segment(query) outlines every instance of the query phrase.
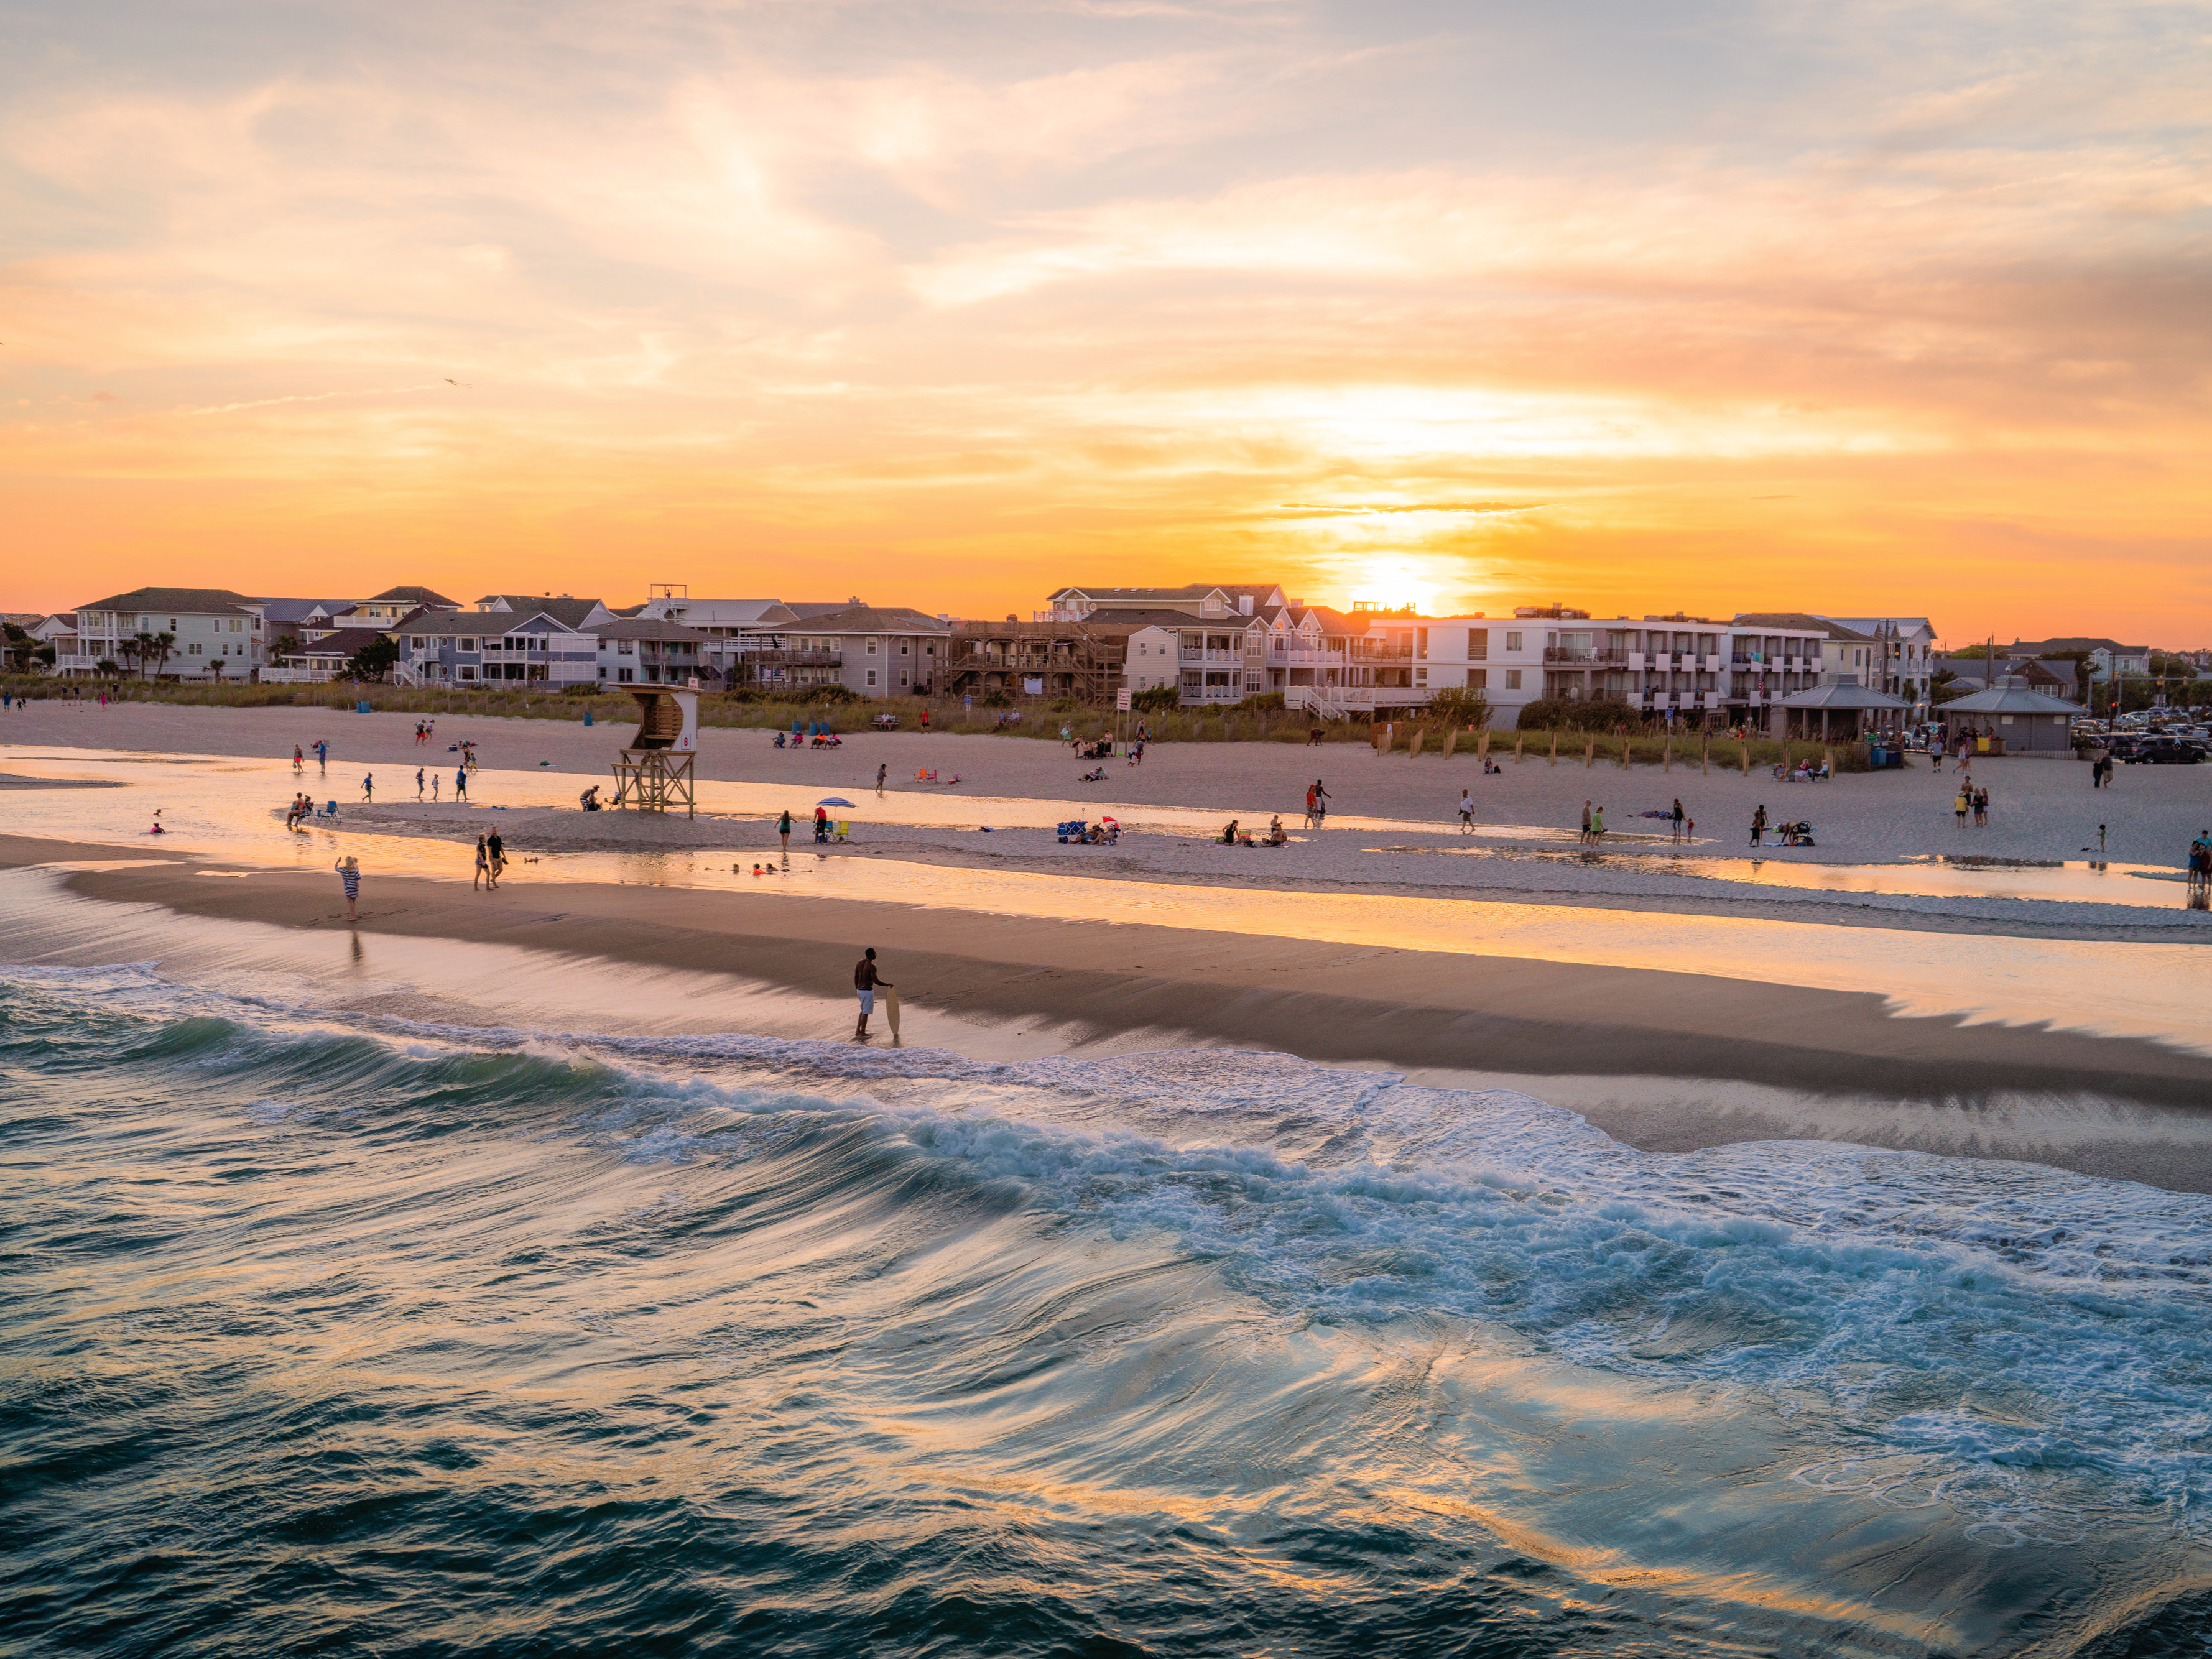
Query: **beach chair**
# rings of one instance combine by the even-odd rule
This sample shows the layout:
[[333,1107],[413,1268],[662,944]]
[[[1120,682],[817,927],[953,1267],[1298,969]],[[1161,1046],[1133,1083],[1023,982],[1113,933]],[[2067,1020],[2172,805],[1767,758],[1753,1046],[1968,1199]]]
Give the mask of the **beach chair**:
[[837,821],[832,820],[830,826],[831,839],[839,842],[848,842],[851,827],[849,821]]
[[1084,819],[1059,822],[1056,828],[1057,838],[1060,844],[1066,844],[1073,840],[1079,841],[1083,836],[1087,826]]
[[939,775],[936,769],[919,769],[916,775],[916,782],[934,783],[939,781]]

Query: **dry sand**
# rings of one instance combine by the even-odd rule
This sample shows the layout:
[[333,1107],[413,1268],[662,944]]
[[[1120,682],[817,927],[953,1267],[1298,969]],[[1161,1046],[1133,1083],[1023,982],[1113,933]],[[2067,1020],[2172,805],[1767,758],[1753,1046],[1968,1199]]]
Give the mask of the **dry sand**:
[[[804,813],[820,795],[839,793],[861,804],[850,816],[864,823],[879,763],[894,793],[927,795],[936,805],[974,796],[1016,796],[1063,802],[1070,817],[1121,804],[1194,808],[1209,829],[1214,814],[1298,823],[1306,783],[1325,778],[1337,817],[1396,818],[1452,828],[1461,789],[1474,791],[1480,821],[1572,831],[1585,799],[1604,808],[1610,830],[1650,834],[1661,826],[1632,815],[1682,799],[1711,856],[1744,857],[1753,807],[1816,824],[1818,847],[1791,854],[1797,861],[1887,861],[1936,854],[2037,860],[2081,858],[2106,823],[2107,858],[2181,867],[2189,840],[2212,822],[2212,767],[2120,767],[2112,789],[2093,792],[2087,765],[2025,757],[1980,762],[1973,775],[1994,797],[1990,827],[1959,830],[1951,809],[1957,780],[1915,756],[1907,769],[1803,786],[1686,763],[1668,771],[1528,757],[1486,778],[1469,755],[1379,756],[1358,744],[1180,743],[1152,746],[1141,767],[1113,762],[1100,785],[1076,781],[1090,766],[1059,744],[1034,738],[854,732],[836,751],[776,751],[764,730],[710,728],[701,733],[700,777],[790,783],[793,806]],[[0,719],[0,744],[283,758],[322,738],[332,744],[327,775],[308,765],[310,787],[351,801],[363,771],[374,769],[387,802],[417,766],[453,766],[446,745],[466,736],[493,770],[551,771],[602,780],[625,728],[578,721],[440,716],[433,748],[413,743],[414,716],[280,708],[246,709],[42,702]],[[957,789],[913,782],[922,768],[963,779]]]

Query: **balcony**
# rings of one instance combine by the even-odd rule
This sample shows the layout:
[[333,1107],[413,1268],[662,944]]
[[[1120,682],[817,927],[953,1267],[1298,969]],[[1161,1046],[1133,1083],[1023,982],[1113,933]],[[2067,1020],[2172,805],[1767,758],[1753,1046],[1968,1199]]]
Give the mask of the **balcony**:
[[1563,665],[1570,666],[1606,666],[1627,667],[1630,653],[1625,651],[1598,647],[1546,647],[1542,659],[1547,665]]

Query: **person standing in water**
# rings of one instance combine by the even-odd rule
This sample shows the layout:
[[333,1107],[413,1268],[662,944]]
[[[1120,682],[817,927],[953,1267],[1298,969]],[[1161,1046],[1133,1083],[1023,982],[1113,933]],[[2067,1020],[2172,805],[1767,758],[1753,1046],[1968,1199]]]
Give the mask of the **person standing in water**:
[[1755,810],[1751,823],[1749,846],[1758,848],[1761,846],[1768,822],[1766,810],[1764,804],[1759,804]]
[[855,1035],[855,1040],[865,1040],[868,1036],[867,1023],[874,1009],[875,991],[878,987],[890,988],[891,982],[881,978],[878,971],[875,949],[868,946],[855,969],[855,985],[859,1007],[859,1015]]
[[340,875],[348,908],[349,922],[358,922],[357,902],[361,877],[357,860],[355,855],[344,855],[335,864],[334,868]]

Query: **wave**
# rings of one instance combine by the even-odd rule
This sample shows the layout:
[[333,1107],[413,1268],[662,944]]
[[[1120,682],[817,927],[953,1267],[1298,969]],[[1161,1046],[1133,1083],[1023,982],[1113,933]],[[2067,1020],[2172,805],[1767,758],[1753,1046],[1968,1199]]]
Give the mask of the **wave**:
[[[2042,1168],[1793,1141],[1672,1156],[1637,1152],[1525,1093],[1418,1088],[1393,1075],[1226,1051],[988,1064],[948,1053],[726,1036],[645,1037],[479,1028],[329,1012],[173,984],[148,965],[0,970],[0,1064],[9,1068],[8,1138],[77,1145],[150,1091],[221,1120],[219,1165],[258,1168],[279,1154],[314,1172],[316,1224],[404,1231],[417,1269],[441,1275],[447,1252],[497,1267],[499,1291],[454,1291],[481,1318],[588,1256],[594,1288],[574,1327],[814,1397],[806,1442],[832,1487],[884,1491],[831,1422],[944,1480],[945,1442],[974,1462],[971,1481],[1066,1489],[1085,1504],[1190,1513],[1232,1530],[1268,1468],[1295,1478],[1264,1507],[1340,1535],[1346,1481],[1371,1490],[1356,1508],[1436,1516],[1493,1487],[1513,1501],[1473,1504],[1479,1531],[1583,1541],[1523,1547],[1583,1577],[1671,1550],[1704,1595],[1753,1567],[1810,1583],[1842,1571],[1832,1555],[1716,1540],[1700,1526],[1606,1515],[1601,1474],[1657,1505],[1684,1457],[1741,1458],[1769,1527],[1802,1501],[1899,1519],[1925,1552],[2078,1552],[2118,1528],[2201,1551],[2212,1476],[2212,1201]],[[2017,1617],[1990,1587],[1945,1616]],[[707,1262],[743,1287],[697,1282]]]

